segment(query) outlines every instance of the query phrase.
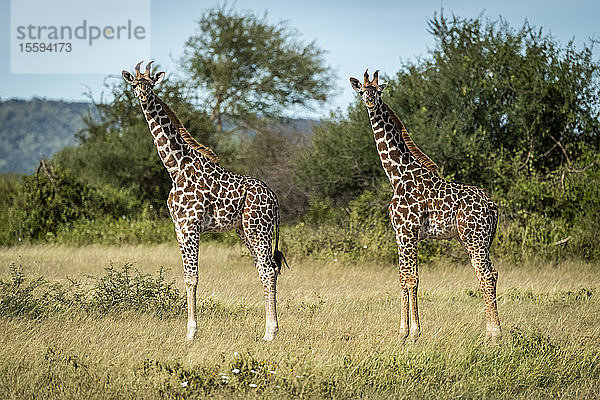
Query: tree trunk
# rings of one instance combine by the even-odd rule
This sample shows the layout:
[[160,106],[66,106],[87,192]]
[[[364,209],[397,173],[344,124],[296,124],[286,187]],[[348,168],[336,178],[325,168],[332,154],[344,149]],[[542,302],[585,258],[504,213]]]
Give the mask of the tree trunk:
[[217,94],[216,99],[216,103],[213,109],[211,116],[211,120],[215,125],[218,133],[223,133],[222,116],[220,108],[221,101],[219,96]]

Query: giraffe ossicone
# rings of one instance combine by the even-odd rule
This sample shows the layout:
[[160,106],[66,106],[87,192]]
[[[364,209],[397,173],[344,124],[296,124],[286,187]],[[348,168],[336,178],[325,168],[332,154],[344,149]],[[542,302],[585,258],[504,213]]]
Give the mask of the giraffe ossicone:
[[[167,204],[173,222],[182,257],[188,309],[187,340],[193,340],[197,332],[196,309],[196,290],[198,282],[198,263],[199,235],[206,232],[221,232],[235,230],[250,252],[262,283],[264,292],[266,318],[264,340],[273,340],[279,330],[276,309],[276,282],[283,263],[287,263],[283,254],[278,248],[280,215],[277,195],[261,180],[227,171],[218,164],[218,157],[210,148],[197,142],[189,133],[169,106],[153,92],[153,87],[165,77],[164,71],[152,75],[151,61],[147,65],[144,73],[140,72],[141,61],[135,66],[135,76],[126,70],[121,71],[123,79],[132,86],[135,95],[138,99],[147,122],[160,158],[172,180],[172,188],[168,197]],[[272,246],[274,235],[274,251]]]
[[437,172],[437,165],[415,145],[403,124],[395,113],[380,97],[387,84],[378,82],[378,70],[370,80],[367,69],[362,85],[357,78],[350,78],[350,85],[360,96],[367,109],[382,166],[393,188],[394,193],[389,206],[389,216],[395,233],[399,258],[399,274],[402,296],[400,332],[402,338],[420,336],[420,327],[417,302],[418,281],[417,246],[419,241],[425,239],[450,239],[457,237],[468,254],[479,282],[485,305],[486,327],[486,340],[497,341],[501,336],[496,300],[496,286],[498,275],[492,263],[489,250],[496,231],[498,214],[497,207],[481,188],[445,181]]

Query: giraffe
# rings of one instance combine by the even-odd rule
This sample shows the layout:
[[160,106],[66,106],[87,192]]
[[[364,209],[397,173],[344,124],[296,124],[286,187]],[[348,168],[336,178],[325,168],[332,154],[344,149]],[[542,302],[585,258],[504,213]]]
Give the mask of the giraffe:
[[[278,332],[278,324],[276,308],[276,282],[285,258],[278,248],[280,216],[277,195],[262,181],[252,177],[235,174],[222,168],[218,163],[218,157],[211,149],[197,142],[189,133],[169,106],[154,93],[153,88],[165,77],[165,71],[151,75],[151,61],[147,65],[144,74],[140,73],[141,62],[135,66],[135,76],[125,70],[121,71],[123,79],[132,86],[135,95],[138,99],[147,122],[160,158],[172,180],[172,188],[168,197],[167,204],[173,222],[182,258],[187,299],[188,316],[186,340],[193,340],[197,330],[196,307],[196,292],[198,281],[198,265],[199,235],[206,232],[221,232],[235,230],[250,252],[262,283],[264,292],[266,317],[264,340],[272,341]],[[272,253],[273,232],[275,236],[275,247]]]
[[419,241],[425,239],[450,239],[457,237],[469,256],[479,282],[485,305],[486,329],[486,341],[499,341],[501,332],[496,303],[496,284],[498,275],[490,258],[489,249],[495,234],[497,222],[497,207],[483,190],[477,187],[449,182],[440,177],[437,172],[437,165],[415,145],[403,124],[395,113],[380,97],[387,83],[378,83],[378,70],[370,81],[367,69],[362,85],[356,78],[350,78],[351,87],[358,92],[367,109],[377,148],[383,168],[393,188],[394,193],[388,209],[398,248],[399,262],[399,276],[402,296],[400,334],[403,340],[410,336],[414,341],[420,334],[420,327],[417,300],[418,282],[417,249]]

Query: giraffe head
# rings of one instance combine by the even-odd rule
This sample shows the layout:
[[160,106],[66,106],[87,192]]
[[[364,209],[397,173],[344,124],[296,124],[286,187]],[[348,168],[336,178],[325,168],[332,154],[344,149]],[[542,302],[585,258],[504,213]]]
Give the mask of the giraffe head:
[[373,79],[369,80],[368,70],[366,70],[364,74],[364,81],[362,85],[358,79],[350,77],[350,82],[353,89],[360,94],[363,102],[367,108],[373,108],[377,106],[381,101],[381,95],[383,90],[387,87],[387,83],[378,83],[378,70],[373,75]]
[[135,68],[135,76],[125,70],[122,71],[122,78],[133,87],[135,96],[142,102],[146,102],[152,90],[152,88],[164,78],[166,72],[159,72],[152,76],[151,75],[151,66],[154,61],[150,61],[146,66],[146,71],[142,74],[140,71],[140,66],[142,62],[138,63]]

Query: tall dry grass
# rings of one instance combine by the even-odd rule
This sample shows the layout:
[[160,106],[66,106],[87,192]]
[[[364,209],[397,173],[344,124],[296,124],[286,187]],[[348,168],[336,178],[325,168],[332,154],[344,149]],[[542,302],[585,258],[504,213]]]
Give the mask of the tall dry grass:
[[[45,398],[116,397],[165,398],[177,397],[362,398],[594,398],[600,396],[600,281],[599,266],[580,262],[516,265],[499,262],[498,304],[505,337],[498,348],[482,344],[484,328],[483,302],[471,266],[447,262],[421,265],[419,294],[422,336],[416,344],[403,344],[398,337],[399,288],[396,265],[305,260],[290,260],[291,269],[285,269],[278,282],[278,302],[280,333],[273,343],[260,342],[264,327],[263,291],[250,258],[241,247],[227,247],[221,244],[203,244],[200,249],[199,314],[197,341],[185,343],[185,316],[166,318],[135,311],[114,312],[104,315],[78,310],[58,312],[39,319],[0,316],[0,398],[41,397]],[[89,283],[88,275],[103,276],[105,267],[131,263],[143,273],[155,273],[161,267],[171,268],[166,274],[183,291],[179,253],[175,246],[88,247],[32,246],[0,249],[0,280],[9,280],[11,263],[22,266],[25,276],[43,276],[51,282],[65,282],[71,277]]]

